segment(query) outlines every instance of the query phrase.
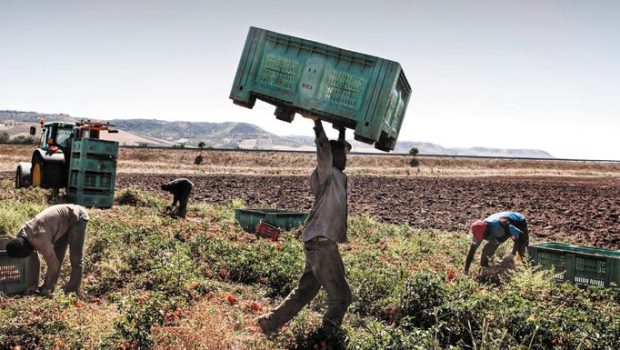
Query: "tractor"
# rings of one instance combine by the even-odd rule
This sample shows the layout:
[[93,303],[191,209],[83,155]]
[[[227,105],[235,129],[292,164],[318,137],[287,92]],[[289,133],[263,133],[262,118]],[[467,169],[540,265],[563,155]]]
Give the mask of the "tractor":
[[[22,162],[18,164],[15,176],[15,187],[19,188],[32,186],[53,189],[57,195],[59,189],[66,188],[68,196],[71,199],[70,190],[79,191],[81,199],[84,192],[91,193],[95,191],[114,191],[114,182],[107,181],[104,188],[98,180],[102,176],[111,179],[115,179],[116,162],[118,147],[118,142],[99,140],[100,132],[104,130],[116,134],[118,130],[110,129],[113,125],[101,122],[81,121],[76,123],[70,122],[46,122],[41,118],[40,123],[42,131],[38,145],[32,155],[30,162]],[[29,130],[31,135],[36,135],[37,127],[33,126]]]

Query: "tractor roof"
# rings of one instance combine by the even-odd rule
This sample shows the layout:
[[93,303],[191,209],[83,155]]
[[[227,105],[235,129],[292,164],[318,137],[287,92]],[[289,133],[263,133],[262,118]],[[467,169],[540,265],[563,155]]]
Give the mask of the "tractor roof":
[[48,122],[42,125],[45,127],[48,127],[56,125],[61,128],[73,128],[75,125],[75,123],[71,122]]

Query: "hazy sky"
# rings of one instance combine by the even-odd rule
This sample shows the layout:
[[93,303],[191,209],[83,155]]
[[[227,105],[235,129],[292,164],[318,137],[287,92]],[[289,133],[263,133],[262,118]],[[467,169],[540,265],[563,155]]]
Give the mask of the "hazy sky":
[[252,25],[398,61],[402,65],[414,90],[399,140],[428,141],[451,147],[539,148],[559,157],[620,159],[620,1],[585,0],[399,1],[380,0],[248,1],[130,1],[56,1],[0,0],[0,108],[54,113],[61,112],[89,118],[151,118],[215,122],[228,121],[252,122],[274,133],[312,135],[311,123],[298,116],[292,125],[275,119],[271,105],[259,102],[252,111],[232,104],[228,97],[247,31]]

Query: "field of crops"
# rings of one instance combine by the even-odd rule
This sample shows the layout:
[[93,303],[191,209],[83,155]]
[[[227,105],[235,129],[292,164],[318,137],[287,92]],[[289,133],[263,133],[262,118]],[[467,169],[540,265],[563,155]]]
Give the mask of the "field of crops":
[[[198,151],[122,150],[115,207],[108,210],[91,209],[82,298],[56,293],[50,300],[35,295],[0,297],[0,348],[43,349],[324,349],[441,349],[450,347],[468,349],[615,349],[620,341],[620,289],[584,288],[555,283],[550,272],[536,270],[527,260],[519,265],[514,275],[499,282],[479,282],[477,267],[470,277],[461,273],[468,244],[467,224],[500,209],[520,210],[528,217],[534,241],[553,240],[620,248],[620,170],[618,164],[442,159],[422,159],[417,167],[411,167],[409,157],[353,157],[349,183],[349,243],[340,246],[354,298],[340,334],[325,334],[319,327],[326,302],[323,292],[277,335],[268,337],[255,332],[256,318],[276,306],[296,284],[304,266],[303,250],[294,232],[287,232],[275,243],[244,232],[233,219],[235,207],[252,206],[309,210],[313,200],[307,182],[314,158],[305,154],[255,154],[217,152],[205,153],[205,163],[196,166],[192,162]],[[16,146],[2,156],[0,178],[0,234],[14,234],[21,224],[49,204],[48,192],[38,189],[13,189],[11,167],[28,152]],[[195,184],[187,220],[176,220],[161,214],[170,199],[159,190],[160,183],[180,175],[189,177]],[[68,262],[65,262],[61,283],[67,281]],[[507,250],[501,246],[498,257]]]

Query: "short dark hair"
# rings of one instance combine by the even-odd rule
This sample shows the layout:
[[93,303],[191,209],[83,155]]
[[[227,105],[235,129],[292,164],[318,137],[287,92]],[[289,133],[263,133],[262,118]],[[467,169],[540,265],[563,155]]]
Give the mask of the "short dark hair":
[[7,244],[6,247],[7,254],[11,257],[16,258],[24,258],[28,256],[32,253],[33,249],[32,245],[27,240],[22,237],[18,237],[10,240]]

